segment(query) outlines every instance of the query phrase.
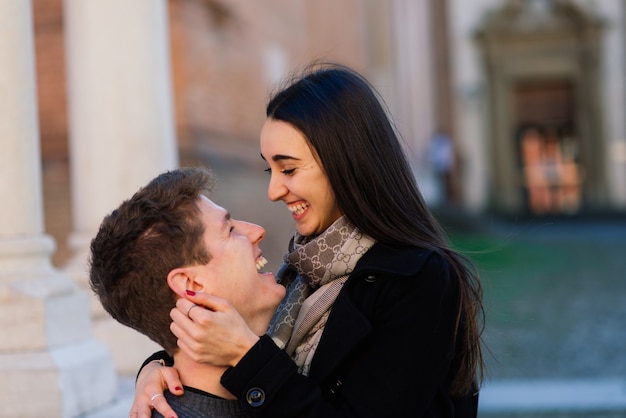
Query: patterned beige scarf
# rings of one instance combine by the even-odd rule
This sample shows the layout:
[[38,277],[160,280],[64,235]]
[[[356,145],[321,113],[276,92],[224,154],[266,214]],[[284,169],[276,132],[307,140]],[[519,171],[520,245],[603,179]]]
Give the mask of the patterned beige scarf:
[[313,355],[318,344],[331,308],[342,286],[360,258],[375,243],[374,239],[362,233],[344,217],[336,221],[319,236],[312,238],[295,234],[290,243],[290,250],[277,274],[281,283],[287,287],[287,293],[272,320],[268,332],[277,344],[292,357],[298,366],[301,374],[307,375]]

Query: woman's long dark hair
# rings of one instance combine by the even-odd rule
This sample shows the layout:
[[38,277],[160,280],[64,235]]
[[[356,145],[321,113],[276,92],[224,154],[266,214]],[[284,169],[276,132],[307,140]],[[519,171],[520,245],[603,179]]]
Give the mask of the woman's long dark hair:
[[358,228],[382,243],[413,245],[436,251],[449,260],[458,278],[460,291],[456,338],[458,371],[450,387],[452,394],[465,394],[482,376],[483,363],[480,338],[483,327],[482,289],[478,275],[467,258],[450,248],[441,228],[425,204],[398,138],[383,106],[372,86],[359,74],[348,68],[335,64],[315,64],[273,97],[267,106],[267,117],[289,123],[305,136],[326,173],[342,212]]

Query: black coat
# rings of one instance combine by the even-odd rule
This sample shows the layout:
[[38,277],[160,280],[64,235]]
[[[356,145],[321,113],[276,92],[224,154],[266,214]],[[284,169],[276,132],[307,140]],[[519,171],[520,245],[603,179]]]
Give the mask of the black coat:
[[452,279],[449,265],[440,255],[414,247],[391,247],[377,242],[360,260],[336,299],[311,364],[309,376],[298,375],[296,366],[284,351],[279,349],[268,336],[264,336],[244,357],[236,367],[228,369],[222,377],[222,384],[232,393],[264,416],[275,418],[282,417],[477,417],[478,394],[452,399],[446,390],[455,371],[453,337],[457,314],[458,283]]

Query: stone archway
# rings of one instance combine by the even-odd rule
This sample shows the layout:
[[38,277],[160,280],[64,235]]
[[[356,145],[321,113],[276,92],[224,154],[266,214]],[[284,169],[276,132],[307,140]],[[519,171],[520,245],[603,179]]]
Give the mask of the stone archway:
[[[509,0],[501,7],[488,13],[476,36],[482,52],[488,92],[489,110],[487,118],[489,136],[488,145],[491,177],[490,192],[490,206],[497,211],[512,214],[562,214],[601,208],[607,199],[606,181],[603,169],[605,140],[602,130],[598,73],[602,23],[584,12],[567,0]],[[543,204],[539,203],[537,184],[545,186],[548,194]],[[530,140],[524,142],[524,135],[529,132]],[[548,174],[542,174],[544,164]],[[544,154],[552,157],[537,157]]]

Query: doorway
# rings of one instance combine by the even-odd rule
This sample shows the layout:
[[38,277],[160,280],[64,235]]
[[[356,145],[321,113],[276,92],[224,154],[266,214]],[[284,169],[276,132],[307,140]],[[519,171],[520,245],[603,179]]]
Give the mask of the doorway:
[[515,135],[518,153],[518,164],[526,210],[535,215],[558,215],[575,214],[581,209],[583,172],[580,160],[580,146],[576,123],[576,87],[573,82],[563,79],[555,80],[535,80],[519,81],[514,87],[516,128]]

